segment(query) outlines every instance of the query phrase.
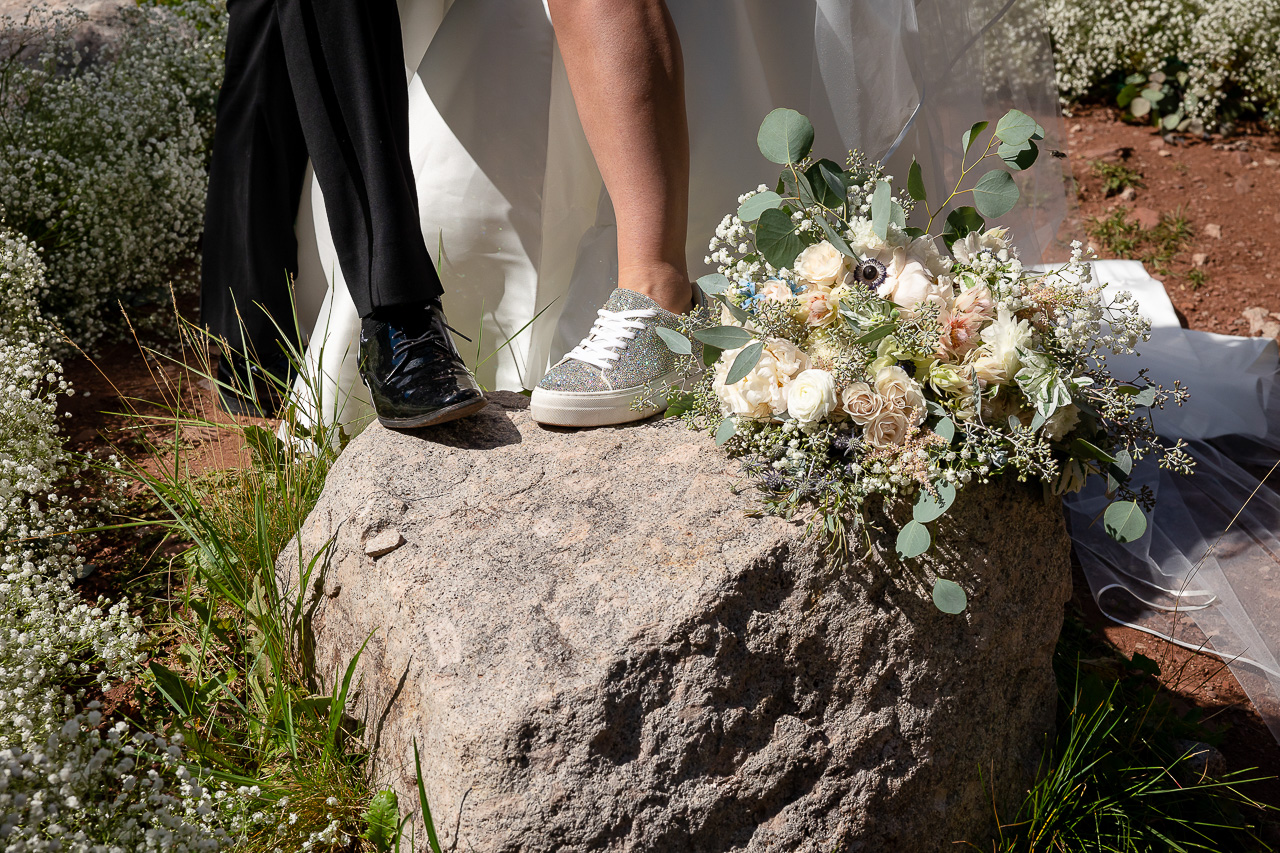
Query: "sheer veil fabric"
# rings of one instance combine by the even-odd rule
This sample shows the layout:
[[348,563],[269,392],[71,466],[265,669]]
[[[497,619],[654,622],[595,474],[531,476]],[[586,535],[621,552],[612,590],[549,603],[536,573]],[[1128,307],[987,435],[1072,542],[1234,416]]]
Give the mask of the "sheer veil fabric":
[[[441,272],[449,322],[475,342],[461,348],[485,388],[532,388],[548,367],[582,338],[617,278],[613,209],[582,133],[545,6],[513,0],[400,0],[422,228]],[[886,160],[890,173],[903,182],[913,156],[924,167],[931,204],[947,197],[961,169],[960,137],[970,124],[1016,107],[1036,117],[1047,131],[1041,150],[1064,149],[1050,49],[1039,4],[1030,0],[703,0],[671,4],[685,58],[692,169],[688,255],[692,275],[705,273],[706,242],[743,190],[777,180],[777,169],[761,157],[754,143],[759,122],[774,107],[803,111],[816,125],[816,151],[836,159],[849,148]],[[1189,408],[1157,416],[1163,434],[1192,440],[1200,473],[1180,479],[1140,463],[1136,476],[1158,493],[1158,507],[1146,538],[1125,547],[1110,541],[1095,520],[1106,500],[1092,492],[1068,500],[1068,520],[1094,594],[1110,617],[1223,655],[1280,738],[1277,599],[1280,499],[1270,490],[1258,492],[1224,538],[1218,539],[1278,452],[1275,345],[1180,330],[1163,288],[1134,263],[1101,262],[1099,277],[1137,293],[1157,327],[1139,362],[1161,381],[1183,378],[1195,395]],[[307,356],[322,388],[309,417],[359,425],[373,414],[355,368],[359,322],[336,261],[319,190],[309,179],[298,219],[301,269],[296,290],[301,322],[312,331]],[[1036,168],[1019,176],[1023,202],[998,224],[1012,225],[1025,263],[1043,257],[1052,246],[1069,201],[1062,160],[1043,156]],[[1136,373],[1137,365],[1116,365],[1116,374]]]

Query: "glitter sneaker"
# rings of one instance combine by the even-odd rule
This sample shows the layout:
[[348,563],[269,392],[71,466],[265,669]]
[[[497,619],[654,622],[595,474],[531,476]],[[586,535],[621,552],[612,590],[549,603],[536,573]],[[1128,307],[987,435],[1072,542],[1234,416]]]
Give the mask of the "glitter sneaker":
[[[666,409],[665,389],[681,380],[677,356],[669,350],[655,330],[659,327],[676,328],[680,316],[665,310],[641,293],[620,288],[613,291],[587,337],[548,372],[532,392],[530,410],[533,420],[546,425],[582,427],[620,424],[640,420]],[[652,405],[633,410],[633,402],[648,390],[654,391]],[[701,293],[694,287],[695,305],[700,304]]]

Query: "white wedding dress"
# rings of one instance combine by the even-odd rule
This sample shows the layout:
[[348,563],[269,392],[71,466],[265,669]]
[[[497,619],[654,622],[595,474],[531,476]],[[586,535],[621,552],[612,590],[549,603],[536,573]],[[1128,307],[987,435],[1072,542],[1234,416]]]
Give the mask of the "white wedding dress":
[[[410,91],[411,141],[425,236],[439,267],[449,322],[474,342],[461,350],[485,388],[531,389],[548,367],[582,338],[617,279],[613,209],[582,133],[545,6],[521,0],[399,0]],[[816,127],[815,149],[835,159],[854,147],[884,161],[901,181],[913,156],[922,163],[934,199],[958,169],[960,136],[977,119],[996,119],[1012,106],[1033,114],[1047,130],[1043,150],[1063,149],[1049,45],[1038,4],[1023,0],[700,0],[670,4],[685,58],[692,170],[688,257],[691,271],[705,271],[706,242],[742,191],[777,180],[777,168],[760,157],[755,142],[759,122],[773,107],[788,106],[808,115]],[[1248,435],[1250,451],[1195,445],[1202,466],[1192,485],[1139,468],[1161,499],[1151,534],[1135,547],[1116,546],[1092,524],[1098,496],[1069,500],[1068,518],[1095,595],[1113,617],[1199,645],[1198,627],[1217,653],[1239,660],[1232,667],[1280,739],[1280,669],[1277,665],[1280,607],[1262,580],[1276,581],[1280,544],[1271,534],[1280,504],[1272,492],[1261,493],[1209,562],[1189,571],[1258,479],[1237,465],[1274,459],[1280,442],[1272,432],[1275,344],[1181,331],[1162,287],[1133,262],[1099,262],[1099,278],[1136,291],[1157,329],[1141,360],[1158,379],[1180,378],[1194,390],[1189,408],[1160,415],[1156,425],[1167,435],[1199,440]],[[312,330],[307,358],[320,394],[298,387],[297,401],[311,419],[361,425],[373,415],[355,366],[359,322],[337,263],[319,191],[309,177],[299,216],[300,271],[295,295],[303,328]],[[1067,205],[1064,162],[1047,156],[1021,177],[1023,204],[1000,222],[1013,226],[1025,262],[1039,258],[1053,242]],[[1181,603],[1181,625],[1150,625],[1131,605],[1137,598],[1159,607]]]

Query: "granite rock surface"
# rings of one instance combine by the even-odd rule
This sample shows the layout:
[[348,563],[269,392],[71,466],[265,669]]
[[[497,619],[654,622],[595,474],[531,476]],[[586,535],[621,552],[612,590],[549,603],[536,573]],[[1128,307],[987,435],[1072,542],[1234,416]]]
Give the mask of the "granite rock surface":
[[[522,396],[499,393],[479,416],[432,430],[400,433],[372,425],[341,456],[299,538],[303,559],[323,552],[306,599],[319,673],[339,673],[365,641],[355,713],[364,719],[377,782],[395,787],[404,806],[417,802],[412,745],[420,746],[424,784],[444,849],[492,853],[594,851],[941,851],[964,839],[981,842],[991,825],[993,791],[1004,815],[1019,802],[1053,722],[1055,695],[1051,658],[1069,588],[1068,542],[1060,510],[1027,486],[999,484],[968,490],[937,527],[934,550],[908,567],[895,564],[891,534],[876,537],[874,553],[845,565],[826,558],[798,523],[758,516],[752,493],[734,494],[739,469],[705,437],[669,420],[584,432],[540,428],[529,419]],[[962,584],[971,604],[959,617],[936,611],[927,589],[938,574]],[[281,583],[297,584],[298,547],[280,557]]]

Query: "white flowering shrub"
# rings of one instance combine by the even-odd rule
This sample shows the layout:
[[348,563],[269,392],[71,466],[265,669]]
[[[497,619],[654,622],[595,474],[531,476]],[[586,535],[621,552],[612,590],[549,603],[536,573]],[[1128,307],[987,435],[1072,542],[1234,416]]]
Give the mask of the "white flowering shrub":
[[1166,75],[1172,86],[1167,96],[1175,103],[1162,105],[1161,114],[1177,113],[1211,126],[1246,118],[1258,118],[1274,123],[1280,113],[1280,0],[1048,0],[1047,13],[1055,49],[1059,89],[1065,104],[1101,96],[1110,99],[1128,75]]
[[118,300],[127,307],[169,302],[168,285],[180,291],[194,289],[198,276],[198,246],[207,182],[205,165],[217,89],[220,81],[226,15],[206,2],[189,2],[176,6],[127,8],[122,14],[123,35],[91,62],[74,52],[71,33],[80,18],[74,13],[36,9],[20,20],[0,16],[0,180],[0,205],[7,209],[7,222],[38,244],[48,271],[48,288],[41,299],[46,316],[57,320],[77,344],[90,347],[119,322]]

